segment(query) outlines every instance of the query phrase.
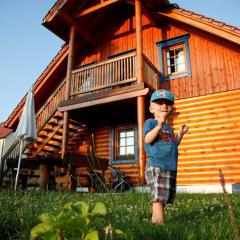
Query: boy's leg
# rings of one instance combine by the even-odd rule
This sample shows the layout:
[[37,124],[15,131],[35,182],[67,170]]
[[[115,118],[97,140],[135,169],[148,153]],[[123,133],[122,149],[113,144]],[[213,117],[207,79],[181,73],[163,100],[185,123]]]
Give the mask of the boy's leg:
[[164,224],[164,220],[165,212],[164,213],[165,204],[164,204],[160,202],[153,202],[152,207],[152,223],[160,224]]

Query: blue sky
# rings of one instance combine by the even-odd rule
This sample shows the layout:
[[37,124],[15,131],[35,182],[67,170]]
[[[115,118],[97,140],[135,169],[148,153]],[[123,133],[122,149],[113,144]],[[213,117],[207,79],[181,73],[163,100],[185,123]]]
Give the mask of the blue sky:
[[[1,1],[0,6],[0,32],[1,30],[0,44],[0,122],[7,119],[8,117],[28,90],[59,51],[63,42],[62,40],[41,25],[43,19],[56,0],[12,0],[8,1]],[[203,0],[199,1],[193,0],[170,0],[171,3],[176,3],[181,7],[192,11],[215,19],[240,28],[240,19],[239,14],[240,4],[240,0]]]

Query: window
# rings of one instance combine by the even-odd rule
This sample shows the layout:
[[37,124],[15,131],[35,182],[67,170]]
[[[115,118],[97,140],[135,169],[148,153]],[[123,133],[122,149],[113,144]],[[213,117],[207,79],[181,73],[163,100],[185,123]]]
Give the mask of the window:
[[112,152],[111,157],[112,163],[128,163],[135,162],[137,158],[137,145],[136,143],[137,139],[136,132],[136,128],[133,126],[120,126],[112,130]]
[[187,76],[190,77],[191,75],[190,62],[189,52],[188,41],[189,35],[186,35],[179,37],[159,42],[157,44],[159,48],[160,65],[161,81],[169,80],[173,79]]

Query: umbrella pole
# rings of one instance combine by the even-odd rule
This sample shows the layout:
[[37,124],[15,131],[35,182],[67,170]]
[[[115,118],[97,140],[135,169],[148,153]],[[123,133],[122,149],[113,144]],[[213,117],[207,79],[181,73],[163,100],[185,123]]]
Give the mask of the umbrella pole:
[[15,186],[14,190],[16,191],[17,187],[18,179],[20,168],[22,155],[23,141],[21,138],[20,143],[20,148],[19,157],[17,171],[15,182]]

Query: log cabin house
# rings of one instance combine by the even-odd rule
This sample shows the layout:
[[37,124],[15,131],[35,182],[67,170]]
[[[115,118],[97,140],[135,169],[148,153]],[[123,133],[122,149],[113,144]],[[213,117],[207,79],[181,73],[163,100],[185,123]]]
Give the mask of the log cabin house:
[[[240,104],[240,29],[184,9],[172,4],[167,0],[94,0],[90,1],[58,0],[43,19],[43,25],[66,42],[66,43],[34,84],[34,88],[38,138],[34,144],[25,144],[24,154],[39,168],[40,186],[44,188],[49,179],[49,171],[53,169],[57,172],[56,183],[66,185],[68,173],[66,165],[62,164],[67,162],[74,166],[75,175],[81,186],[89,186],[87,173],[91,170],[84,157],[90,153],[92,159],[105,164],[104,168],[107,179],[111,176],[108,164],[115,166],[127,176],[132,186],[144,186],[144,170],[146,159],[143,148],[143,135],[142,130],[145,119],[151,115],[148,110],[150,94],[156,89],[163,88],[171,90],[176,97],[175,110],[170,122],[176,132],[182,123],[190,125],[190,131],[184,138],[179,149],[178,177],[177,182],[179,189],[197,191],[215,191],[219,186],[219,168],[223,171],[228,190],[232,192],[235,185],[240,182]],[[10,169],[8,162],[17,157],[18,143],[14,142],[2,157],[1,174],[1,181]],[[25,100],[24,98],[4,123],[7,128],[16,129]]]

